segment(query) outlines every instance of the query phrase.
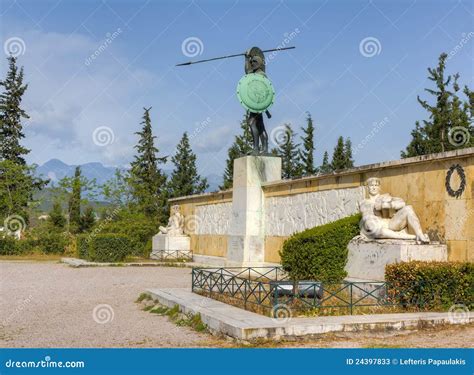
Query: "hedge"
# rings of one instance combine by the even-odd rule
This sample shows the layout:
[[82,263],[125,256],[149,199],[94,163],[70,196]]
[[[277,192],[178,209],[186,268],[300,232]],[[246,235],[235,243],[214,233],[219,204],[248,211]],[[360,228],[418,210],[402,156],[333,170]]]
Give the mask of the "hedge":
[[20,242],[11,236],[7,235],[3,237],[0,237],[0,255],[15,255],[21,253],[20,248],[17,243]]
[[50,253],[60,254],[64,254],[67,244],[68,246],[69,241],[68,237],[64,233],[53,232],[49,233],[42,233],[40,237],[36,241],[36,245],[40,248],[43,253],[52,254]]
[[0,255],[19,255],[28,253],[32,252],[36,245],[36,241],[28,238],[24,239],[18,240],[11,236],[7,235],[4,237],[0,237]]
[[[123,214],[114,220],[98,225],[95,230],[97,234],[104,233],[120,235],[124,235],[129,239],[130,245],[130,255],[138,256],[146,258],[149,258],[152,249],[151,242],[151,238],[159,231],[158,224],[156,222],[143,215],[129,215]],[[92,232],[93,236],[95,233],[93,230]]]
[[314,280],[330,282],[338,282],[348,275],[344,269],[347,259],[347,245],[352,238],[359,234],[359,223],[361,216],[358,214],[320,226],[309,229],[294,235],[284,242],[280,255],[283,268],[288,272],[291,279],[298,280]]
[[414,305],[428,309],[441,308],[445,309],[455,304],[464,304],[470,309],[474,308],[474,264],[467,262],[430,262],[412,261],[387,265],[385,269],[385,279],[389,286],[389,295],[394,298],[395,302],[405,306]]
[[89,240],[90,236],[88,235],[78,235],[76,238],[76,246],[77,256],[82,259],[88,259],[89,255]]
[[97,262],[122,262],[130,252],[130,242],[127,236],[115,234],[99,234],[94,236],[91,236],[88,242],[89,248],[88,259]]

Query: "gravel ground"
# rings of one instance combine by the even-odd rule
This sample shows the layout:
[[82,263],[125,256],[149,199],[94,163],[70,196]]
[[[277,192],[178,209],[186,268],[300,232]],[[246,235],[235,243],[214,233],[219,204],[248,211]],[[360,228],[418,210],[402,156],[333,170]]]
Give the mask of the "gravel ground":
[[[229,347],[241,345],[198,332],[188,327],[178,327],[167,318],[145,312],[134,302],[141,292],[150,287],[190,287],[190,268],[152,267],[112,267],[72,268],[62,264],[47,262],[10,262],[0,261],[0,347],[213,347]],[[262,342],[257,346],[276,347],[286,346],[299,347],[376,347],[380,346],[409,347],[470,347],[474,341],[474,325],[457,327],[442,327],[417,331],[407,331],[379,333],[329,334],[313,340],[280,343]]]
[[[190,286],[190,269],[163,267],[121,267],[75,268],[55,263],[32,263],[0,262],[0,314],[2,326],[0,326],[0,346],[5,347],[156,347],[200,346],[209,340],[209,335],[200,334],[186,327],[179,327],[164,317],[156,316],[140,310],[135,301],[141,292],[150,287],[183,287]],[[94,321],[93,311],[98,306]],[[98,305],[110,305],[111,309]],[[100,324],[95,321],[110,321]]]

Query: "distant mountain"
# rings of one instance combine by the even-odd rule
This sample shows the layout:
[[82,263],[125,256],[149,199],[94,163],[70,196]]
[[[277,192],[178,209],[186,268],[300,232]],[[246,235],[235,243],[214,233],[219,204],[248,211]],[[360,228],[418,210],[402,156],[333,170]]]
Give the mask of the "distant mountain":
[[[69,165],[57,159],[52,159],[37,168],[36,173],[39,176],[50,179],[52,183],[56,183],[64,177],[73,177],[76,165]],[[80,165],[82,173],[87,179],[96,179],[97,184],[101,185],[113,177],[116,169],[116,167],[111,167],[105,166],[99,162],[93,162]],[[206,175],[209,185],[208,192],[217,191],[219,186],[222,182],[222,177],[215,174]],[[165,174],[169,176],[171,174],[171,170],[164,170]],[[120,168],[124,171],[126,169]]]
[[[37,168],[36,172],[38,176],[42,175],[45,178],[49,178],[53,184],[65,177],[73,177],[76,165],[69,165],[57,159],[52,159]],[[107,167],[98,162],[93,162],[80,165],[83,176],[89,179],[96,179],[97,184],[102,184],[113,177],[116,167]]]

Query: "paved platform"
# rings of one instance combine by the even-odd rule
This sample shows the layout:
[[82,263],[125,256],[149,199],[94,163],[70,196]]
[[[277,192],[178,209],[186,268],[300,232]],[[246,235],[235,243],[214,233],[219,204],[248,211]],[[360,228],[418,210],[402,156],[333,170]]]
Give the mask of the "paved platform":
[[189,289],[179,288],[162,288],[158,289],[150,289],[146,291],[151,297],[167,307],[173,307],[179,304],[181,312],[195,314],[199,313],[203,322],[208,326],[211,332],[226,335],[241,340],[251,341],[257,339],[276,339],[294,337],[307,337],[332,332],[345,332],[371,330],[393,330],[414,329],[422,327],[449,324],[464,324],[474,322],[474,312],[467,313],[465,319],[453,320],[449,313],[439,313],[435,312],[361,315],[331,316],[304,318],[294,318],[284,321],[280,321],[248,311],[193,293]]

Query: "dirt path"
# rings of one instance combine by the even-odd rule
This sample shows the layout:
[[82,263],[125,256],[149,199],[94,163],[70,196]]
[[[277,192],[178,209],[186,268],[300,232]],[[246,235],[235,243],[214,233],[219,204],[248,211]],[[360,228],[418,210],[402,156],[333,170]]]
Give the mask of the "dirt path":
[[[190,287],[190,269],[163,267],[118,267],[72,268],[62,264],[41,262],[0,262],[0,347],[200,347],[204,346],[219,347],[233,347],[241,345],[195,331],[188,327],[178,327],[167,318],[145,312],[134,302],[141,292],[150,287]],[[378,347],[382,346],[409,347],[469,347],[474,341],[474,326],[466,327],[447,327],[417,331],[384,333],[335,334],[327,335],[315,340],[278,343],[259,343],[259,346],[275,347],[288,346],[323,347]]]

